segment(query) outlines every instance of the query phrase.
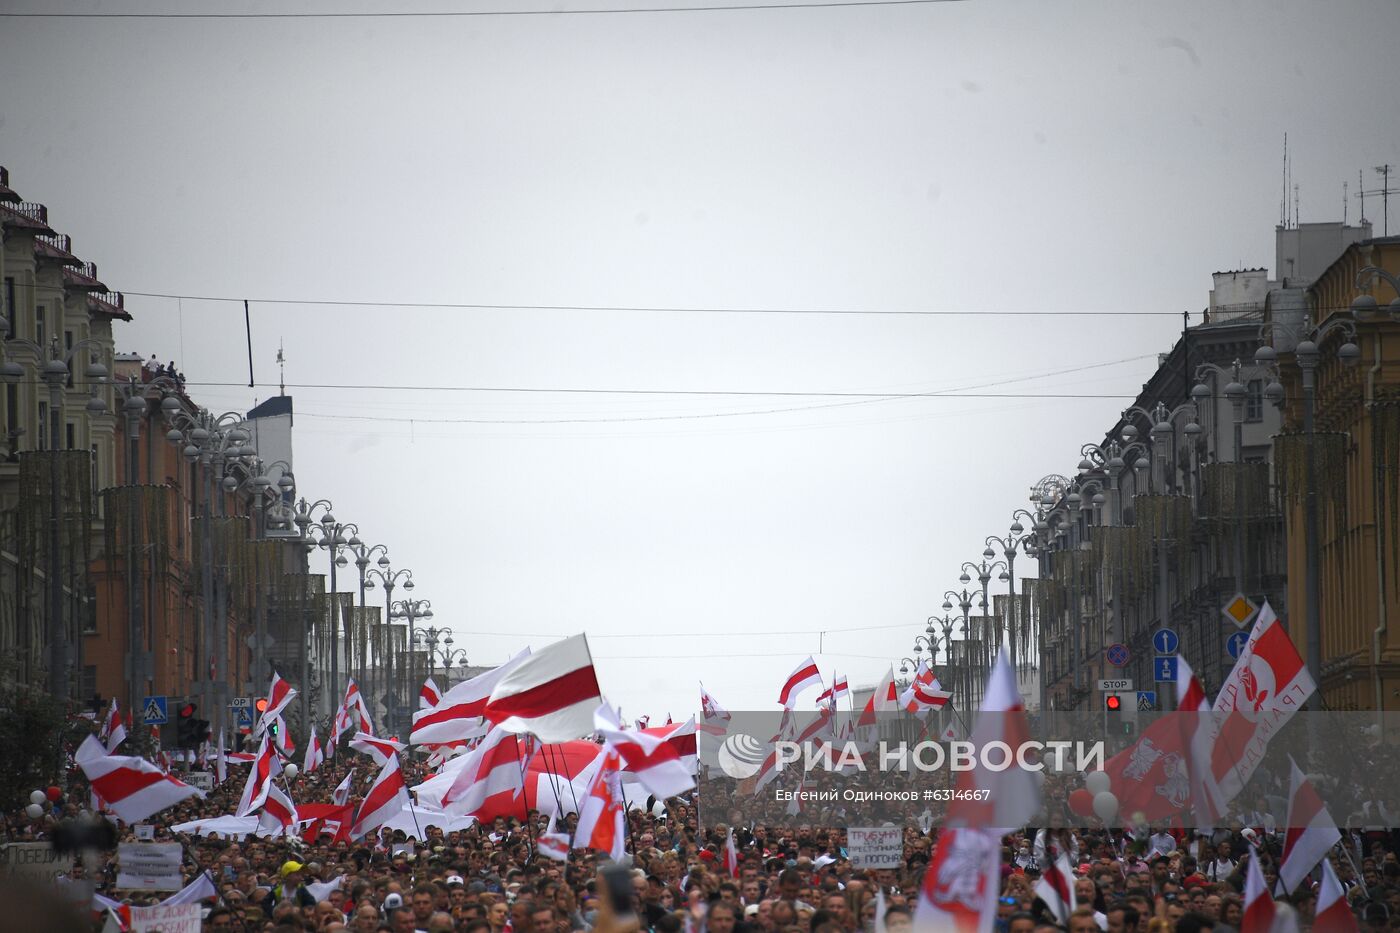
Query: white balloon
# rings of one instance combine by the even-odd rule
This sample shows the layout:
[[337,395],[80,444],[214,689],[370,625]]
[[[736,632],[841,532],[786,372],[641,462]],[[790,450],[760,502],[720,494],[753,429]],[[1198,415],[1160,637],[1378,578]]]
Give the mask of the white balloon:
[[294,764],[289,764],[283,769],[287,779],[291,780],[295,779],[299,771],[298,767]]
[[1099,794],[1110,790],[1111,782],[1108,775],[1103,771],[1094,771],[1087,774],[1085,778],[1085,786],[1089,793],[1096,796]]
[[25,811],[31,819],[39,819],[43,814],[43,807],[36,803],[32,803],[25,808]]
[[31,803],[38,805],[42,805],[47,799],[46,793],[40,790],[36,790],[31,793],[30,797]]
[[1093,810],[1100,819],[1106,822],[1110,821],[1117,815],[1119,804],[1115,795],[1109,791],[1103,791],[1094,795],[1093,802]]

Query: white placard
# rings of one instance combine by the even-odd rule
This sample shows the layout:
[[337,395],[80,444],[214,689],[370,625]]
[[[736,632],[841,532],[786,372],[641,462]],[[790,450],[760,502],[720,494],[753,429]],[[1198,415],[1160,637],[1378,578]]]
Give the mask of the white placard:
[[137,840],[148,842],[154,841],[154,825],[142,823],[133,825],[134,834]]
[[187,784],[207,793],[213,789],[213,776],[210,772],[204,771],[190,771],[185,775],[183,779]]
[[904,846],[902,827],[861,828],[851,827],[847,829],[847,844],[848,858],[853,869],[899,868],[903,865]]
[[138,843],[121,843],[118,848],[119,869],[115,887],[122,889],[179,891],[185,884],[180,871],[182,859],[182,846],[178,843]]
[[1122,678],[1114,679],[1100,679],[1098,682],[1098,690],[1102,692],[1112,692],[1131,691],[1135,690],[1132,679]]
[[51,842],[22,842],[0,846],[0,875],[28,881],[51,882],[58,875],[68,870],[72,864],[71,856],[60,857],[54,850]]
[[132,933],[201,933],[202,906],[198,903],[174,905],[160,905],[148,907],[131,907]]

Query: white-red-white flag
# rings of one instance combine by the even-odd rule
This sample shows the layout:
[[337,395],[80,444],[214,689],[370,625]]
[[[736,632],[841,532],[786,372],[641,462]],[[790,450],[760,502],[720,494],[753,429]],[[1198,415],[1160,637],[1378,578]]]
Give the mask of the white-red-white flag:
[[571,846],[569,837],[565,834],[550,832],[540,833],[537,842],[537,848],[540,855],[561,862],[566,862]]
[[89,735],[75,753],[74,759],[89,781],[93,790],[105,804],[106,808],[128,823],[136,823],[191,796],[204,797],[202,792],[163,772],[154,765],[140,758],[108,754],[104,745],[94,735]]
[[1234,799],[1247,783],[1264,757],[1269,741],[1305,703],[1316,690],[1316,686],[1291,640],[1267,601],[1259,611],[1249,638],[1215,700],[1212,742],[1212,770],[1226,804]]
[[1276,917],[1275,904],[1266,884],[1259,866],[1257,854],[1251,853],[1248,863],[1244,893],[1244,910],[1241,922],[1241,933],[1270,933],[1274,930]]
[[368,706],[354,678],[348,678],[345,695],[342,702],[342,709],[345,714],[345,722],[347,729],[354,728],[360,732],[373,735],[375,731],[369,712]]
[[874,726],[877,722],[877,714],[881,712],[894,712],[899,710],[898,692],[892,666],[877,685],[867,702],[856,723],[858,727]]
[[921,887],[914,922],[914,929],[934,933],[980,933],[994,929],[1001,883],[1001,835],[993,830],[965,828],[945,828],[940,834]]
[[1057,858],[1045,868],[1033,889],[1035,894],[1043,901],[1062,927],[1067,927],[1070,915],[1076,908],[1076,897],[1074,889],[1074,879],[1067,853],[1059,852]]
[[1351,909],[1344,889],[1331,865],[1329,860],[1324,859],[1322,863],[1322,880],[1318,890],[1315,908],[1315,919],[1312,927],[1313,933],[1356,933],[1359,929],[1355,913]]
[[275,744],[283,757],[289,757],[295,752],[296,747],[284,718],[279,715],[275,720]]
[[402,743],[392,739],[382,738],[366,733],[357,733],[349,743],[349,748],[370,756],[381,767],[388,763],[391,757],[403,751],[406,746]]
[[437,705],[441,698],[441,692],[433,679],[430,675],[419,690],[419,704],[421,709],[430,709]]
[[[957,786],[958,796],[947,809],[948,825],[996,829],[1006,832],[1030,822],[1041,806],[1041,772],[1022,766],[1021,757],[1029,742],[1029,729],[1024,705],[1004,647],[999,653],[988,676],[985,695],[969,739],[978,753],[977,765],[970,770],[959,772]],[[1011,757],[1009,766],[1002,770],[994,770],[985,766],[982,750],[987,750],[994,743],[1001,743]]]
[[778,703],[786,709],[791,709],[795,707],[799,695],[809,687],[820,685],[822,681],[818,668],[810,656],[797,666],[785,681],[780,691]]
[[235,815],[240,817],[249,815],[260,808],[266,800],[273,778],[282,771],[280,760],[268,734],[264,734],[258,751],[254,757],[241,799]]
[[253,735],[258,738],[279,717],[283,710],[298,693],[274,671],[267,695],[267,706],[254,728]]
[[258,821],[259,828],[268,834],[274,836],[291,833],[298,820],[296,807],[289,795],[270,781],[268,791]]
[[574,839],[574,848],[585,848],[606,853],[615,861],[621,860],[625,853],[626,830],[625,825],[625,805],[619,777],[620,757],[615,749],[609,748],[604,751],[601,763],[581,804]]
[[400,767],[397,755],[391,755],[358,808],[350,834],[352,838],[359,838],[378,829],[382,824],[399,813],[411,802]]
[[225,782],[227,778],[227,766],[228,762],[224,742],[224,736],[221,729],[217,739],[217,745],[215,758],[214,777],[215,784],[221,784]]
[[618,753],[628,772],[652,794],[658,798],[665,798],[685,793],[696,786],[690,770],[682,761],[675,747],[663,739],[644,732],[622,729],[618,713],[604,703],[594,713],[595,732],[610,747]]
[[315,772],[324,762],[324,753],[317,735],[316,728],[313,723],[307,746],[302,770],[307,774]]
[[440,773],[414,788],[418,801],[448,813],[474,816],[486,822],[498,815],[524,816],[524,780],[528,765],[528,753],[515,734],[494,726],[475,749],[448,763]]
[[338,806],[343,806],[348,803],[355,769],[351,768],[342,781],[333,792],[333,803]]
[[585,634],[581,634],[553,644],[523,659],[497,682],[484,709],[485,717],[510,732],[530,732],[544,742],[560,742],[576,738],[591,731],[593,726],[593,712],[601,702],[601,695]]
[[723,861],[724,869],[731,879],[737,879],[740,875],[739,858],[733,826],[729,826],[727,833]]
[[1291,769],[1290,792],[1285,830],[1284,846],[1279,868],[1279,879],[1287,893],[1291,894],[1318,863],[1325,860],[1328,853],[1343,837],[1314,786],[1290,758]]
[[121,716],[117,699],[113,698],[103,724],[100,736],[109,755],[114,752],[127,735],[127,731]]
[[671,723],[657,727],[650,727],[644,731],[648,734],[663,740],[674,748],[683,765],[687,768],[688,773],[694,776],[698,771],[697,726],[693,716],[685,722],[678,724]]
[[499,666],[451,687],[432,708],[414,712],[410,741],[416,745],[444,744],[478,738],[486,733],[488,725],[483,718],[486,705],[496,685],[531,654],[527,648]]
[[931,709],[940,709],[948,703],[952,694],[942,688],[934,673],[921,658],[918,663],[918,668],[908,687],[899,697],[900,704],[905,711],[916,714]]

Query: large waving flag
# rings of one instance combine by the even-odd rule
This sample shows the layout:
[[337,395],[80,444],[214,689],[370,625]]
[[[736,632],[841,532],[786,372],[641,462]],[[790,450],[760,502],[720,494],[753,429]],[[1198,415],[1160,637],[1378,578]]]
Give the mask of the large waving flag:
[[201,791],[178,780],[141,758],[109,755],[104,745],[94,735],[89,735],[75,754],[75,762],[87,777],[94,791],[105,803],[109,810],[128,823],[136,823],[191,796],[204,797]]
[[786,709],[794,709],[799,694],[811,686],[820,686],[822,682],[817,666],[810,656],[797,666],[784,683],[777,702]]
[[650,793],[658,798],[666,798],[684,793],[696,787],[691,771],[682,761],[675,747],[665,740],[642,731],[623,730],[616,711],[605,703],[594,712],[595,731],[618,755],[628,770]]
[[592,660],[585,636],[581,634],[553,644],[523,659],[497,682],[484,709],[485,717],[511,732],[530,732],[544,742],[566,741],[593,731],[592,713],[602,701]]
[[333,792],[332,798],[335,805],[340,806],[347,805],[352,787],[352,781],[355,771],[352,767],[341,782]]
[[485,734],[487,726],[483,719],[486,706],[496,685],[531,654],[527,648],[500,666],[456,685],[449,689],[432,708],[414,712],[410,742],[416,745],[446,744],[479,737]]
[[642,731],[651,736],[661,739],[673,747],[689,774],[694,775],[698,773],[697,727],[693,716],[684,723],[650,727]]
[[1275,930],[1276,906],[1269,892],[1258,863],[1258,859],[1252,852],[1248,862],[1244,896],[1244,910],[1240,928],[1242,933],[1270,933]]
[[625,853],[626,830],[625,825],[625,806],[619,778],[620,757],[615,749],[605,749],[602,762],[581,804],[574,839],[574,847],[591,849],[606,853],[615,861],[621,860]]
[[381,767],[388,763],[391,757],[403,751],[406,747],[403,743],[390,739],[380,738],[371,734],[363,733],[357,733],[348,745],[351,749],[368,755]]
[[259,828],[270,835],[275,836],[291,833],[298,820],[297,810],[289,795],[273,783],[269,782],[267,795],[258,819]]
[[261,736],[266,729],[278,718],[284,709],[298,693],[274,671],[267,695],[267,707],[260,718],[253,731],[254,736]]
[[525,806],[524,790],[528,754],[516,735],[494,726],[475,749],[449,763],[442,772],[414,788],[419,803],[458,815],[469,815],[485,820],[498,815],[514,814],[523,817]]
[[303,766],[303,770],[307,775],[315,772],[324,762],[324,753],[318,738],[314,723],[311,728],[310,736],[307,745]]
[[953,827],[942,829],[920,890],[914,925],[916,930],[934,933],[978,933],[994,929],[1001,882],[1001,835],[994,830]]
[[396,754],[388,760],[358,808],[350,835],[354,838],[359,838],[378,829],[385,822],[401,812],[411,802]]
[[858,719],[856,725],[861,728],[876,725],[878,712],[894,712],[899,710],[898,691],[891,666],[872,693]]
[[1244,648],[1216,698],[1212,756],[1212,770],[1225,802],[1233,800],[1248,782],[1262,760],[1269,741],[1306,702],[1317,689],[1297,650],[1267,601],[1260,610]]
[[1316,901],[1314,922],[1312,927],[1313,933],[1357,933],[1358,929],[1357,919],[1348,902],[1345,891],[1329,861],[1325,859],[1322,863],[1322,881],[1319,887]]
[[1318,863],[1326,859],[1327,854],[1343,837],[1315,788],[1290,757],[1291,778],[1284,847],[1279,869],[1279,878],[1286,892],[1291,894]]
[[[1013,761],[1011,766],[1001,771],[989,770],[980,763],[971,770],[959,772],[957,786],[958,792],[968,792],[964,798],[955,800],[948,806],[947,819],[950,825],[999,829],[1003,832],[1030,823],[1041,806],[1041,773],[1021,767]],[[1024,705],[1004,647],[999,653],[988,678],[982,706],[974,723],[970,739],[976,749],[984,749],[993,743],[1003,743],[1015,755],[1029,740],[1029,729]],[[985,800],[966,799],[975,797],[974,790],[985,791]]]
[[947,704],[952,694],[943,690],[933,671],[920,659],[915,673],[908,688],[899,695],[899,703],[905,711],[916,714],[931,709],[940,709]]
[[419,706],[423,709],[430,709],[437,705],[441,698],[441,692],[432,677],[429,676],[420,689],[419,696]]

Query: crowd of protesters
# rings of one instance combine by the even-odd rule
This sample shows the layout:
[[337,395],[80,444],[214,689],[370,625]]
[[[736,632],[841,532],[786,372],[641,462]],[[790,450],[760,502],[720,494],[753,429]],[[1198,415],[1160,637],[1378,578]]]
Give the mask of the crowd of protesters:
[[[550,819],[536,810],[447,834],[433,824],[345,843],[331,837],[224,838],[171,833],[172,825],[234,813],[246,778],[247,766],[232,768],[224,784],[149,818],[155,839],[183,844],[186,882],[207,871],[219,894],[205,901],[204,930],[432,933],[629,933],[634,929],[672,933],[902,933],[914,927],[920,885],[938,839],[941,811],[905,812],[903,861],[897,868],[857,869],[849,859],[841,813],[790,811],[772,824],[746,819],[742,810],[702,812],[694,795],[628,811],[633,919],[613,911],[601,872],[606,856],[576,849],[565,863],[542,856],[535,843]],[[1208,834],[1150,826],[1128,831],[1070,825],[1064,782],[1052,777],[1045,788],[1050,827],[1005,836],[996,927],[1008,933],[1162,931],[1239,930],[1247,860],[1257,859],[1271,890],[1284,837],[1273,822],[1216,829]],[[1400,929],[1400,837],[1373,818],[1370,826],[1347,834],[1331,859],[1363,930]],[[87,818],[88,789],[76,770],[37,820],[18,806],[4,815],[5,842],[50,840],[63,822]],[[358,797],[377,770],[367,758],[344,749],[315,773],[299,775],[287,784],[297,803],[325,802],[353,766]],[[1057,851],[1070,856],[1077,908],[1058,918],[1034,890],[1039,876]],[[100,853],[97,889],[104,897],[133,905],[151,905],[168,895],[116,890],[115,851]],[[1288,900],[1305,931],[1310,925],[1315,895],[1307,882]],[[404,760],[410,785],[426,777],[422,761]],[[725,863],[730,825],[739,859],[736,874]],[[111,922],[103,913],[91,913],[94,931]],[[134,826],[121,825],[120,841],[134,841]],[[565,817],[553,831],[570,832],[573,817]],[[68,874],[83,878],[81,858]]]

